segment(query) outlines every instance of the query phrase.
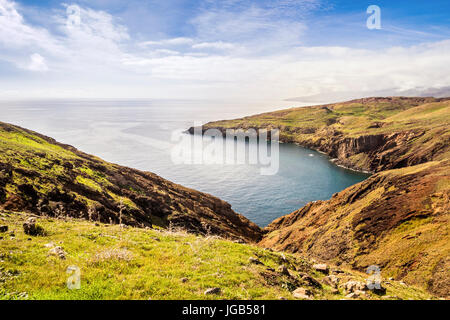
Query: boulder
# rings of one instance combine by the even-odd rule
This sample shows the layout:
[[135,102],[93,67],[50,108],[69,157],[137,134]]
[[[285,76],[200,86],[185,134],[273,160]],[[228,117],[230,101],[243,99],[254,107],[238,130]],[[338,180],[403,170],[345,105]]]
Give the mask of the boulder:
[[366,288],[374,293],[378,295],[382,295],[386,294],[386,288],[385,288],[380,284],[382,283],[374,283],[370,281],[368,281],[367,285],[366,283]]
[[345,298],[354,299],[359,297],[359,295],[355,292],[354,292],[347,294],[345,297]]
[[221,289],[217,287],[215,288],[210,288],[205,291],[204,294],[207,295],[219,294],[221,293]]
[[36,224],[37,220],[35,219],[37,218],[31,217],[27,219],[23,225],[23,227],[25,234],[33,236],[42,235],[44,234],[44,231],[42,227]]
[[329,270],[328,265],[324,264],[314,264],[312,267],[314,270],[327,274],[329,273]]
[[331,273],[334,274],[342,274],[346,273],[346,272],[337,268],[333,268],[332,270],[331,268]]
[[294,298],[303,299],[305,299],[310,300],[312,295],[311,291],[305,288],[301,287],[300,287],[296,289],[292,292]]
[[319,281],[312,277],[306,273],[300,273],[299,275],[303,281],[304,281],[310,286],[318,288],[321,288],[322,286]]
[[280,265],[282,266],[279,266],[277,270],[280,274],[290,276],[290,274],[286,266],[284,265]]
[[367,290],[366,284],[363,283],[358,281],[352,280],[343,284],[343,286],[342,286],[344,290],[347,294],[353,293],[357,291],[362,291]]
[[59,246],[57,246],[49,250],[48,254],[50,255],[59,257],[61,259],[66,259],[66,255],[65,251]]
[[334,275],[330,275],[323,278],[322,281],[324,284],[328,285],[333,288],[337,288],[339,283],[339,278],[336,276]]

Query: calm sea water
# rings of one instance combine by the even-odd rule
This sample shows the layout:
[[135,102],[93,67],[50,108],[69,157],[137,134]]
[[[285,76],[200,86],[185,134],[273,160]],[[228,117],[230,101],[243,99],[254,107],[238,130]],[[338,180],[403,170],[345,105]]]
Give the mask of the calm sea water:
[[[53,100],[48,101],[0,102],[0,121],[7,122],[31,129],[52,137],[61,142],[70,144],[87,153],[93,154],[111,162],[152,172],[177,183],[211,194],[229,202],[234,210],[244,215],[259,225],[264,226],[280,216],[287,214],[314,200],[324,200],[330,198],[332,194],[365,179],[368,175],[344,169],[336,166],[329,161],[327,156],[314,151],[293,145],[280,144],[280,164],[278,174],[269,176],[260,175],[260,166],[251,164],[233,165],[202,165],[174,164],[171,155],[174,143],[173,137],[181,137],[181,131],[187,129],[195,123],[234,118],[275,109],[269,102],[249,104],[228,103],[209,101],[171,101],[143,100],[121,101],[99,100],[92,101],[84,100]],[[280,103],[277,107],[287,107]]]

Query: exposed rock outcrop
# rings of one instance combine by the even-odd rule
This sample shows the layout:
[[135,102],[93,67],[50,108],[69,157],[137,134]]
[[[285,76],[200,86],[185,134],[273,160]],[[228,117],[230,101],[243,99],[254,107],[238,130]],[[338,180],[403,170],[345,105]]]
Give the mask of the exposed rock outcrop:
[[[326,153],[338,164],[349,168],[371,172],[379,172],[385,170],[410,166],[434,160],[441,160],[448,156],[450,141],[450,133],[448,129],[450,102],[450,98],[422,98],[388,97],[386,98],[366,98],[331,105],[295,108],[257,115],[234,120],[211,122],[202,127],[203,132],[212,128],[220,130],[224,134],[229,129],[238,129],[247,130],[251,128],[258,130],[280,129],[280,142],[297,144]],[[194,133],[194,128],[190,128],[187,132]]]
[[[377,173],[367,180],[334,195],[330,200],[312,202],[290,214],[277,219],[264,229],[266,233],[260,244],[265,247],[294,252],[324,261],[340,264],[346,264],[363,272],[370,265],[380,265],[383,274],[402,279],[407,283],[419,285],[438,295],[450,296],[450,223],[449,218],[450,176],[450,99],[388,97],[384,98],[369,98],[319,106],[295,108],[257,115],[234,120],[211,122],[202,127],[203,131],[216,127],[223,133],[228,129],[280,129],[280,141],[294,143],[328,154],[336,164],[355,169]],[[348,292],[353,296],[360,293]]]
[[384,275],[392,275],[396,280],[403,279],[406,283],[423,286],[435,294],[443,296],[450,296],[450,241],[450,161],[432,162],[406,168],[381,172],[360,183],[335,194],[330,200],[313,202],[294,212],[276,220],[266,227],[266,234],[260,244],[265,247],[294,252],[324,261],[347,265],[362,271],[371,265],[379,265]]
[[207,234],[248,241],[258,241],[261,236],[261,229],[243,216],[233,211],[230,204],[215,197],[178,185],[149,172],[145,172],[109,163],[98,158],[84,153],[71,146],[61,144],[50,138],[26,129],[0,122],[0,209],[31,212],[40,215],[77,217],[107,223],[122,223],[126,225],[142,227],[150,227],[154,224],[159,226],[177,228],[200,234]]

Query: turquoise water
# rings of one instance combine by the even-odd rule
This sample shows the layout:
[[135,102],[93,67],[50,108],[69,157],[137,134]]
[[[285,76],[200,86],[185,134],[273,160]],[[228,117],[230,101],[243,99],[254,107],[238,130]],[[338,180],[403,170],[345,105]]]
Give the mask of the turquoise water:
[[[140,100],[124,101],[98,100],[94,101],[56,100],[48,101],[0,102],[0,121],[16,124],[50,136],[61,142],[70,144],[85,152],[96,155],[106,160],[123,165],[153,172],[172,181],[216,196],[230,203],[235,211],[242,214],[259,225],[264,226],[280,216],[290,213],[311,201],[329,199],[332,194],[365,179],[368,175],[340,168],[331,163],[326,155],[294,145],[284,144],[279,145],[279,170],[277,174],[266,176],[260,174],[260,166],[248,164],[235,165],[209,164],[174,164],[171,155],[176,139],[185,136],[180,132],[198,123],[223,119],[229,119],[271,110],[269,105],[262,107],[258,103],[252,106],[232,103],[195,101],[156,101]],[[189,136],[188,142],[202,138]]]

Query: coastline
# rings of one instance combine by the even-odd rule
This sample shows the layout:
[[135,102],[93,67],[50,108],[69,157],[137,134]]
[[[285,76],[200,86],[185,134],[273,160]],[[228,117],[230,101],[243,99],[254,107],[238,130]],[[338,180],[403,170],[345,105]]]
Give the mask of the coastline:
[[[330,154],[326,152],[308,145],[304,145],[298,142],[292,141],[286,141],[280,138],[279,143],[281,144],[294,145],[302,148],[320,153],[327,156],[328,160],[335,165],[341,168],[360,173],[371,175],[375,174],[376,172],[360,168],[355,167],[347,166],[341,163],[341,160],[337,158],[333,158]],[[191,126],[188,130],[183,131],[183,133],[193,135],[198,134],[194,132],[195,128]],[[224,129],[219,127],[215,128],[211,127],[207,129],[217,129],[221,131],[223,135],[223,139],[225,139],[225,134]],[[202,136],[206,130],[202,128]],[[259,130],[259,128],[254,128],[255,130]],[[269,138],[267,141],[271,141]],[[240,129],[239,127],[235,129]]]

